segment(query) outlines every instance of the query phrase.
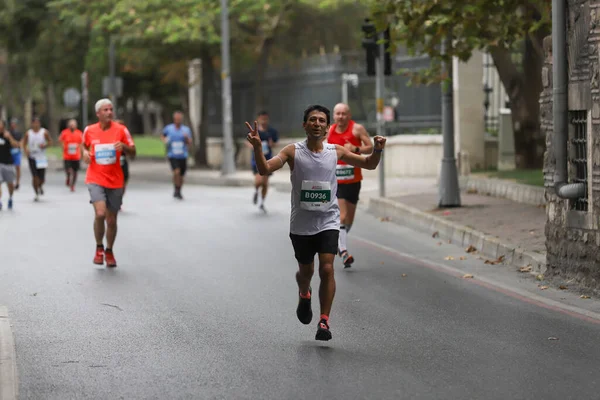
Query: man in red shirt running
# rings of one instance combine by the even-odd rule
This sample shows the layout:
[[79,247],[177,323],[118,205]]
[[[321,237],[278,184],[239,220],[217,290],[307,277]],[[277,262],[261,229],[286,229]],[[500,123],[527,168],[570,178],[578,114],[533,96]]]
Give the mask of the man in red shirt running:
[[[354,167],[339,159],[336,171],[338,187],[337,194],[340,211],[340,232],[338,240],[338,251],[345,268],[349,268],[354,261],[354,259],[347,250],[347,235],[353,223],[361,187],[362,175],[361,168]],[[333,114],[334,123],[330,128],[327,139],[328,143],[342,146],[356,154],[371,154],[373,150],[373,145],[366,129],[352,120],[349,106],[340,102],[334,107]]]
[[61,132],[59,139],[63,146],[63,153],[64,167],[66,175],[66,186],[70,187],[71,192],[75,192],[75,185],[77,177],[77,174],[80,168],[81,153],[80,148],[82,141],[82,132],[77,127],[77,122],[74,118],[68,121],[67,128]]
[[[100,265],[106,263],[107,267],[116,267],[117,265],[113,252],[113,247],[117,232],[117,216],[122,203],[124,188],[124,175],[119,160],[126,155],[134,156],[136,152],[135,145],[129,132],[126,127],[113,121],[113,103],[108,99],[100,99],[95,106],[98,123],[87,126],[83,134],[82,152],[84,161],[89,164],[85,182],[88,186],[92,203],[95,211],[94,232],[97,246],[93,263]],[[103,244],[105,232],[107,243],[106,250]]]

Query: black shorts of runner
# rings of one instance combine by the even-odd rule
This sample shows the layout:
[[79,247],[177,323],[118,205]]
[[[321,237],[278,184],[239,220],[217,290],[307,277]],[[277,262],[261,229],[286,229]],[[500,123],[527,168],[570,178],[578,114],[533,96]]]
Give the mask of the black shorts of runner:
[[356,183],[342,184],[338,183],[337,192],[337,198],[342,199],[352,204],[357,204],[359,200],[359,195],[361,188],[361,182],[354,182]]
[[123,164],[121,165],[124,176],[124,181],[127,183],[129,179],[129,167],[127,159],[123,159]]
[[80,161],[78,160],[64,160],[64,168],[67,172],[70,168],[71,169],[74,171],[79,171],[80,167]]
[[181,176],[185,176],[185,175],[187,168],[187,159],[185,159],[169,158],[170,163],[171,165],[171,169],[174,170],[179,169],[180,171]]
[[339,230],[326,230],[313,235],[298,235],[290,233],[290,237],[294,250],[296,259],[300,264],[307,265],[314,262],[315,255],[320,254],[336,254],[338,247]]
[[36,168],[36,160],[32,158],[29,158],[28,161],[29,161],[29,165],[32,176],[37,177],[44,182],[45,178],[45,167],[44,169],[40,169]]

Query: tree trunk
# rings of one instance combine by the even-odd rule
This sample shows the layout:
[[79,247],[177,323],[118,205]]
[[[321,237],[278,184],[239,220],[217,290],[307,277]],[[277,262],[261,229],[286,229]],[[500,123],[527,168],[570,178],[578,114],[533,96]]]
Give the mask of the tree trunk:
[[212,57],[210,50],[206,47],[201,50],[202,73],[201,92],[202,101],[201,104],[201,113],[200,124],[197,128],[199,133],[199,141],[196,145],[194,156],[195,164],[196,167],[208,167],[207,148],[208,124],[208,109],[209,111],[208,96],[209,90],[213,87],[214,79],[214,69]]
[[150,99],[148,95],[144,93],[141,97],[143,105],[142,118],[143,132],[141,133],[146,134],[150,134],[152,131],[152,126],[149,107]]
[[[524,169],[536,169],[542,167],[545,141],[540,132],[539,113],[539,97],[542,89],[541,74],[543,63],[543,54],[537,51],[531,38],[527,37],[525,45],[523,68],[523,73],[518,70],[511,58],[511,54],[508,50],[499,48],[491,48],[490,53],[509,98],[513,125],[516,156],[515,160],[517,168]],[[537,37],[532,38],[537,41]],[[536,36],[540,36],[540,32]]]
[[56,101],[55,88],[54,83],[51,82],[46,84],[46,89],[45,93],[46,101],[46,108],[48,116],[48,129],[53,140],[57,140],[59,135],[60,123],[60,116],[58,112]]
[[267,105],[265,97],[265,92],[263,83],[268,69],[268,61],[273,42],[273,37],[263,39],[258,59],[256,70],[254,88],[255,97],[254,102],[254,115],[261,111],[266,109]]
[[540,125],[540,116],[539,97],[543,87],[541,77],[541,72],[543,65],[543,56],[537,52],[530,38],[527,38],[525,45],[523,72],[521,95],[515,101],[515,106],[511,98],[511,111],[515,136],[515,142],[516,164],[518,168],[525,169],[535,169],[542,168],[545,145],[545,137],[541,134]]
[[263,35],[262,41],[259,48],[254,88],[255,97],[254,101],[255,107],[254,113],[256,114],[260,111],[265,109],[267,105],[263,83],[268,69],[269,62],[269,58],[277,32],[286,13],[292,8],[292,1],[287,1],[282,7],[278,14],[273,18],[270,28]]

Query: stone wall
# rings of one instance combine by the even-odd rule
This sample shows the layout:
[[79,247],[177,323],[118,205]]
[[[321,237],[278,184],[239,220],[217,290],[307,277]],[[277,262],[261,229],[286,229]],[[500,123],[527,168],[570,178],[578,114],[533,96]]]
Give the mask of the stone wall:
[[[546,148],[544,166],[547,206],[546,240],[548,268],[546,274],[548,278],[574,279],[577,283],[590,288],[600,289],[600,238],[598,220],[600,213],[600,105],[598,48],[600,40],[599,20],[600,8],[600,0],[568,0],[567,49],[569,78],[568,99],[568,110],[587,110],[588,152],[587,161],[588,198],[589,204],[588,211],[579,211],[571,210],[571,202],[557,197],[555,193],[553,178],[556,164],[553,148],[552,71],[551,38],[546,38],[544,45],[546,60],[542,71],[543,89],[540,99],[541,130],[546,136]],[[571,180],[574,173],[571,163],[569,163],[569,175]]]

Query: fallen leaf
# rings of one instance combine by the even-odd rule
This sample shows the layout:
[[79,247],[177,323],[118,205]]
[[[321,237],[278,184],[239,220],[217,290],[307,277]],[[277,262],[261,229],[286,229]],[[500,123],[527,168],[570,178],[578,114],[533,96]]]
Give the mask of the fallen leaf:
[[474,246],[470,245],[464,250],[468,253],[472,253],[477,251],[477,250]]
[[453,242],[450,240],[448,240],[447,243],[450,244]]
[[402,273],[404,274],[400,275],[403,277],[407,277],[407,274]]
[[466,256],[462,256],[461,255],[460,260],[465,260],[468,258]]
[[451,212],[449,211],[444,211],[443,214],[444,215],[446,216],[451,215]]
[[495,265],[499,264],[503,262],[505,257],[506,256],[502,255],[495,260],[486,260],[484,263],[486,264]]
[[556,337],[549,337],[548,340],[551,340],[553,341],[560,340]]
[[443,259],[447,260],[454,260],[454,257],[450,256],[448,256]]
[[530,231],[529,232],[530,235],[534,235],[535,233],[536,232],[532,230]]
[[590,296],[585,295],[581,295],[580,298],[583,299],[590,299]]
[[567,286],[561,285],[559,287],[560,290],[566,290],[569,288],[565,287]]
[[470,188],[465,192],[468,194],[476,194],[478,193],[477,189],[471,188]]
[[440,246],[444,243],[442,242],[438,242],[437,245]]
[[382,222],[389,222],[391,220],[390,217],[381,217],[380,220]]
[[471,274],[466,274],[462,276],[464,277],[462,278],[467,279],[472,279],[474,276]]
[[548,286],[539,286],[540,290],[545,290],[549,288]]
[[522,273],[531,272],[533,268],[531,267],[533,266],[528,265],[528,266],[521,267],[518,271]]
[[435,238],[439,237],[439,232],[437,231],[435,231],[432,235],[433,238]]
[[536,280],[541,281],[545,278],[544,277],[542,274],[538,274],[536,277]]
[[33,296],[37,296],[38,293],[36,292],[31,295]]

